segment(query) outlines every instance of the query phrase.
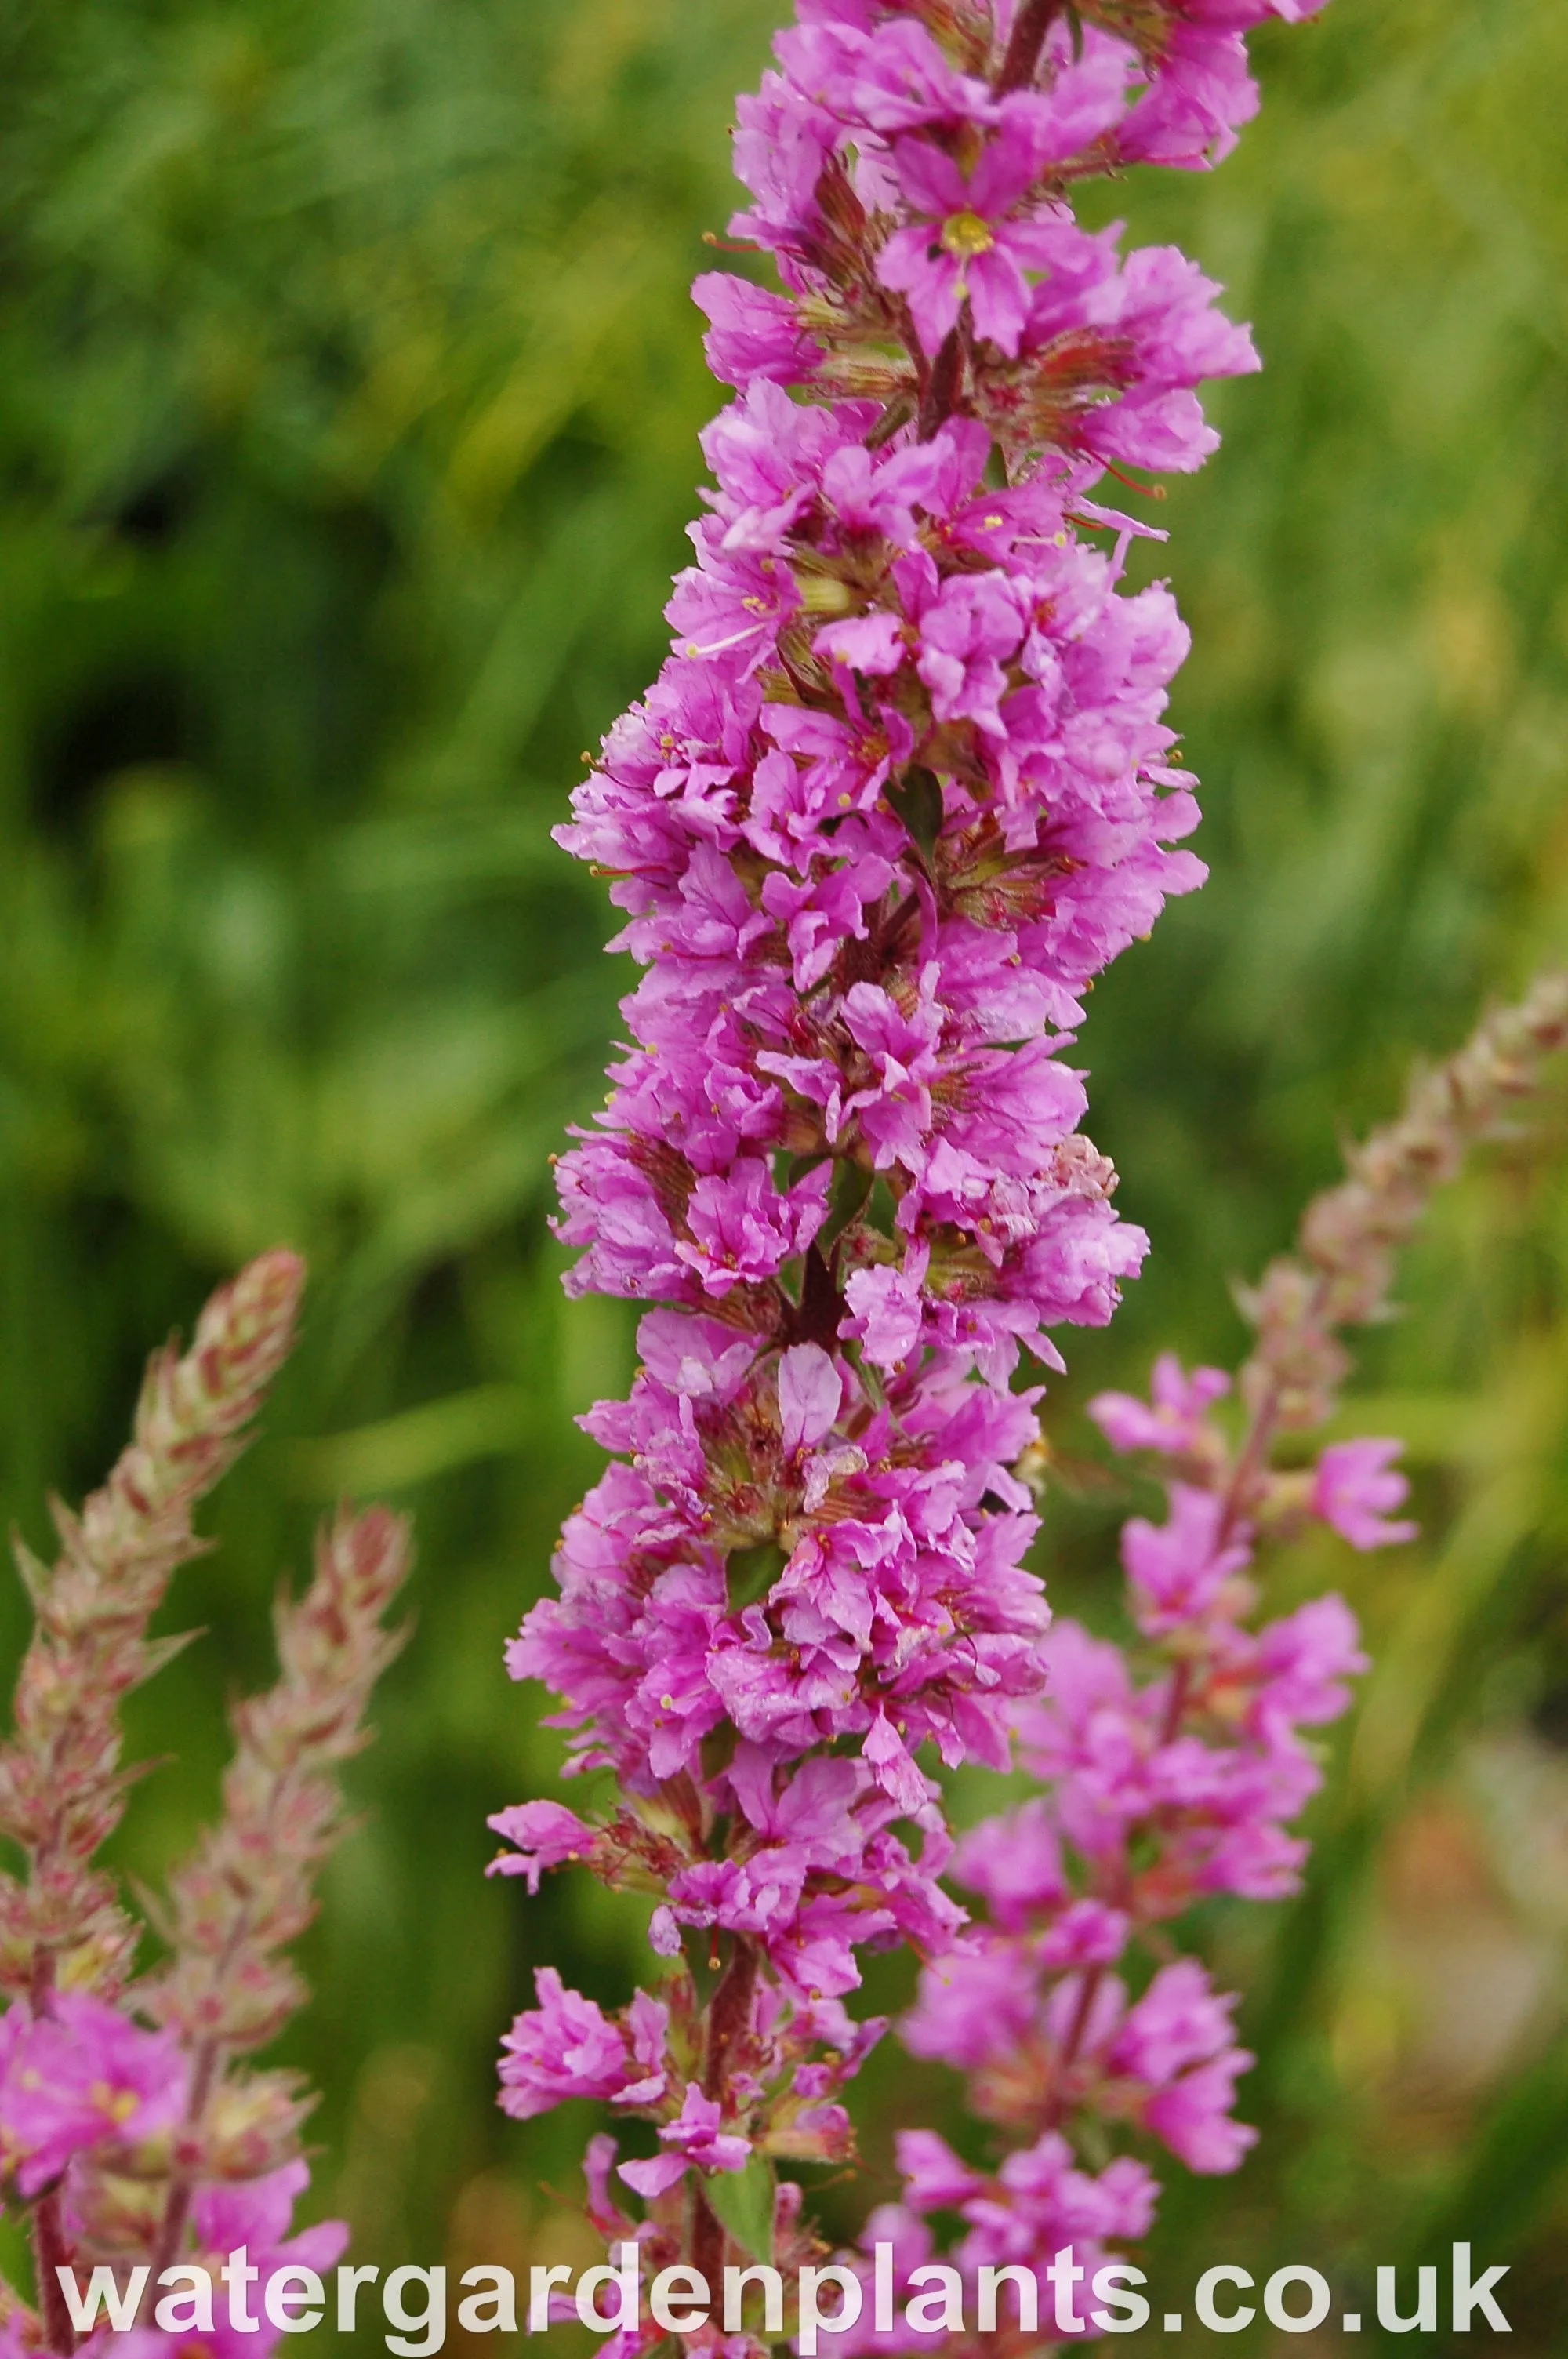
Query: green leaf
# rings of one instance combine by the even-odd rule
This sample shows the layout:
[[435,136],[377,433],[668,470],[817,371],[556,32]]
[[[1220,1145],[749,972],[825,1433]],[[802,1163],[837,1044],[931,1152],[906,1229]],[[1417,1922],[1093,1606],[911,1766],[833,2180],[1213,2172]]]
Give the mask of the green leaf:
[[709,1781],[717,1780],[730,1766],[734,1756],[740,1734],[733,1723],[726,1719],[703,1738],[700,1748],[700,1762],[704,1778]]
[[916,765],[906,770],[898,783],[888,786],[885,798],[930,866],[935,843],[945,819],[945,805],[940,783],[931,769]]
[[865,1209],[866,1224],[889,1240],[896,1238],[898,1204],[885,1179],[879,1174],[869,1194]]
[[719,2222],[744,2250],[764,2264],[773,2263],[775,2181],[772,2162],[755,2153],[740,2172],[717,2174],[706,2180],[704,2190],[709,2206]]
[[727,1558],[726,1571],[729,1600],[731,1611],[739,1611],[764,1597],[781,1573],[787,1560],[778,1541],[770,1539],[745,1549],[731,1550]]
[[838,1164],[830,1194],[827,1217],[816,1241],[821,1253],[826,1256],[846,1227],[860,1211],[871,1192],[875,1176],[870,1169],[853,1160],[844,1159]]

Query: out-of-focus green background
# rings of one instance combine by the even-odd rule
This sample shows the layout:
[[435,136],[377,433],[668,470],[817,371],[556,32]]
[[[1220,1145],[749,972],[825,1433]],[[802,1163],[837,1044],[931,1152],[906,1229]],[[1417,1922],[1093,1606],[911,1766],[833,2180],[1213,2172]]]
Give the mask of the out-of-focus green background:
[[[366,1821],[332,1871],[308,1961],[318,1995],[287,2054],[324,2084],[316,2199],[351,2215],[363,2258],[569,2258],[581,2117],[511,2127],[492,2108],[493,2042],[541,1960],[615,2001],[637,1966],[638,1913],[567,1878],[535,1903],[483,1877],[486,1811],[550,1783],[557,1744],[500,1670],[500,1643],[545,1582],[553,1531],[597,1466],[571,1416],[630,1375],[630,1312],[563,1301],[545,1221],[550,1150],[595,1102],[618,989],[600,890],[549,843],[580,755],[658,664],[663,590],[694,506],[697,427],[715,406],[685,288],[730,208],[725,128],[782,10],[771,0],[16,0],[0,19],[0,1478],[6,1513],[40,1544],[47,1488],[83,1489],[115,1451],[144,1351],[243,1256],[289,1238],[315,1266],[308,1335],[269,1426],[213,1516],[222,1548],[184,1580],[183,1614],[210,1632],[135,1707],[138,1741],[182,1758],[139,1791],[124,1855],[154,1872],[211,1806],[224,1692],[265,1675],[270,1590],[336,1493],[389,1495],[418,1516],[417,1625],[354,1784]],[[1568,948],[1568,11],[1551,0],[1339,0],[1319,24],[1259,39],[1266,113],[1220,173],[1108,191],[1139,237],[1180,237],[1227,285],[1270,368],[1218,401],[1224,453],[1167,503],[1168,566],[1197,637],[1175,711],[1205,786],[1212,880],[1100,987],[1086,1037],[1096,1119],[1155,1255],[1112,1335],[1079,1342],[1052,1415],[1064,1451],[1087,1450],[1083,1393],[1141,1375],[1158,1343],[1231,1357],[1242,1337],[1227,1289],[1281,1243],[1346,1129],[1390,1111],[1409,1057],[1455,1042],[1477,1005]],[[1563,2348],[1568,2135],[1568,1222],[1556,1115],[1452,1195],[1418,1251],[1346,1430],[1407,1430],[1427,1538],[1397,1560],[1302,1560],[1281,1584],[1348,1583],[1379,1658],[1324,1807],[1312,1886],[1298,1906],[1224,1915],[1209,1930],[1265,2060],[1245,2091],[1266,2143],[1237,2180],[1173,2187],[1154,2267],[1174,2308],[1206,2260],[1323,2262],[1371,2321],[1370,2267],[1469,2238],[1507,2280],[1519,2354]],[[1119,1495],[1086,1474],[1052,1504],[1044,1559],[1063,1597],[1101,1611]],[[935,2076],[869,2075],[872,2161],[895,2117],[948,2103]]]

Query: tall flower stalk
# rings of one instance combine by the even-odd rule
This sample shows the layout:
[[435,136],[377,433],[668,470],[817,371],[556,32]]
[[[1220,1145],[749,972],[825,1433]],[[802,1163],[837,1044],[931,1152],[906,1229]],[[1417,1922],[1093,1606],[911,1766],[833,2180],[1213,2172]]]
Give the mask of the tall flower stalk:
[[[381,1625],[407,1566],[406,1530],[383,1509],[340,1518],[320,1536],[313,1582],[300,1601],[280,1600],[276,1619],[282,1677],[270,1691],[234,1709],[235,1756],[224,1781],[222,1815],[152,1908],[166,1954],[141,1980],[135,1972],[142,1929],[96,1854],[120,1821],[135,1770],[122,1762],[121,1702],[186,1642],[148,1636],[175,1571],[204,1549],[192,1513],[231,1463],[293,1341],[304,1267],[291,1253],[264,1256],[208,1302],[187,1353],[169,1347],[149,1364],[128,1449],[79,1516],[55,1506],[61,1554],[51,1568],[17,1548],[37,1622],[17,1679],[12,1737],[0,1750],[0,1832],[22,1855],[21,1872],[0,1877],[0,1980],[12,2000],[0,2023],[0,2184],[6,2206],[31,2220],[38,2308],[3,2288],[0,2353],[71,2354],[84,2339],[60,2271],[81,2290],[103,2266],[143,2322],[115,2341],[133,2359],[211,2347],[194,2286],[164,2293],[159,2273],[196,2264],[216,2272],[242,2243],[259,2264],[330,2265],[347,2239],[337,2223],[287,2237],[289,2213],[308,2176],[298,2135],[311,2101],[291,2075],[254,2071],[248,2061],[300,2003],[304,1990],[279,1951],[314,1915],[313,1872],[341,1824],[335,1767],[361,1745],[368,1691],[395,1645]],[[278,2332],[269,2321],[252,2348],[269,2350]]]
[[1254,2060],[1232,2037],[1233,1999],[1216,1995],[1201,1963],[1173,1950],[1171,1924],[1215,1892],[1267,1901],[1296,1890],[1308,1846],[1288,1829],[1323,1777],[1303,1732],[1336,1719],[1364,1661],[1345,1601],[1326,1594],[1272,1622],[1257,1619],[1266,1558],[1315,1516],[1360,1550],[1411,1538],[1394,1440],[1334,1442],[1303,1468],[1299,1440],[1330,1418],[1349,1362],[1342,1332],[1386,1317],[1394,1262],[1437,1187],[1541,1084],[1543,1065],[1568,1043],[1568,975],[1550,974],[1517,1006],[1487,1017],[1459,1053],[1413,1082],[1402,1114],[1350,1153],[1348,1179],[1308,1207],[1295,1246],[1242,1301],[1257,1333],[1227,1420],[1229,1375],[1160,1359],[1149,1400],[1108,1392],[1090,1410],[1114,1448],[1157,1469],[1167,1495],[1164,1521],[1129,1520],[1120,1538],[1133,1646],[1125,1650],[1059,1619],[1047,1638],[1048,1693],[1019,1714],[1020,1759],[1042,1780],[1042,1794],[965,1836],[953,1866],[981,1913],[945,1958],[928,1964],[902,2036],[911,2051],[964,2072],[968,2111],[999,2130],[1011,2149],[993,2171],[970,2168],[932,2132],[906,2131],[898,2140],[903,2201],[873,2215],[867,2236],[893,2245],[899,2290],[934,2257],[931,2213],[956,2213],[965,2224],[946,2258],[955,2290],[973,2291],[980,2268],[1039,2263],[1046,2331],[1130,2323],[1127,2306],[1104,2310],[1092,2288],[1109,2236],[1135,2242],[1151,2222],[1159,2187],[1142,2161],[1127,2153],[1090,2180],[1078,2157],[1108,2132],[1141,2131],[1198,2173],[1234,2169],[1257,2136],[1230,2116],[1237,2080]]
[[[529,1877],[569,1859],[658,1898],[650,1930],[664,1978],[613,2018],[546,1971],[504,2045],[502,2104],[521,2119],[584,2093],[654,2125],[640,2155],[599,2140],[589,2157],[593,2216],[621,2235],[629,2186],[647,2260],[715,2266],[772,2230],[795,2256],[814,2249],[792,2186],[769,2193],[773,2158],[839,2159],[851,2150],[842,2092],[881,2027],[849,2016],[861,1951],[904,1943],[935,1959],[961,1939],[964,1914],[939,1880],[953,1852],[930,1762],[1006,1767],[1019,1729],[1043,1761],[1100,1671],[1056,1635],[1025,1555],[1038,1526],[1027,1481],[1040,1387],[1014,1386],[1022,1356],[1059,1368],[1052,1330],[1107,1321],[1147,1241],[1112,1211],[1115,1172],[1079,1129],[1087,1095],[1068,1051],[1093,978],[1204,872],[1181,842],[1198,813],[1162,713],[1187,638],[1166,588],[1127,589],[1126,553],[1151,527],[1099,495],[1201,463],[1216,445],[1195,387],[1258,363],[1185,257],[1082,228],[1071,208],[1079,183],[1138,162],[1206,168],[1257,106],[1242,35],[1265,16],[1305,17],[1314,0],[804,1],[759,94],[741,103],[736,166],[752,199],[731,233],[774,262],[782,293],[719,272],[697,280],[711,368],[738,396],[703,437],[716,484],[668,610],[676,640],[657,682],[607,736],[560,840],[609,876],[642,977],[606,1111],[561,1162],[562,1237],[582,1251],[569,1285],[648,1301],[633,1393],[584,1419],[617,1460],[565,1528],[553,1596],[527,1615],[509,1666],[556,1690],[578,1768],[613,1771],[621,1801],[598,1822],[543,1801],[502,1813],[503,1870]],[[1217,1691],[1209,1657],[1236,1610],[1263,1457],[1185,1485],[1170,1532],[1141,1536],[1153,1642],[1188,1634],[1152,1735],[1167,1753]],[[1260,1721],[1247,1831],[1194,1836],[1182,1874],[1282,1889],[1305,1773],[1283,1735],[1338,1697],[1331,1666],[1297,1676],[1255,1656],[1233,1700]],[[1062,2040],[1074,2069],[1108,2051],[1112,1963],[1131,1897],[1086,1895],[1057,1941],[1089,1943]],[[1140,2234],[1146,2180],[1115,2162],[1094,2181],[1103,2234]],[[1234,2055],[1208,2011],[1208,2121],[1225,2115]],[[1125,2105],[1152,2125],[1162,2088],[1150,2031]]]

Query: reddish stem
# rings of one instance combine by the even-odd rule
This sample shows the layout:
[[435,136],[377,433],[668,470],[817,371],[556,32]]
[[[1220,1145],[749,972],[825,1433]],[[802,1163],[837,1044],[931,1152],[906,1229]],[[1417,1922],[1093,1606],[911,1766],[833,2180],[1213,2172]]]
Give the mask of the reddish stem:
[[710,2001],[703,2082],[704,2095],[715,2100],[722,2095],[730,2050],[749,2026],[758,1972],[758,1953],[751,1944],[738,1936],[730,1962]]
[[1057,2061],[1055,2083],[1046,2108],[1046,2126],[1056,2127],[1067,2112],[1065,2079],[1075,2060],[1087,2028],[1095,1999],[1104,1975],[1104,1967],[1095,1965],[1086,1969],[1073,2017]]
[[1026,0],[1016,19],[995,87],[998,96],[1021,88],[1033,81],[1047,34],[1061,11],[1063,0]]
[[[1226,1493],[1217,1545],[1227,1546],[1246,1513],[1253,1484],[1269,1462],[1281,1404],[1281,1384],[1271,1373],[1242,1440]],[[1315,1325],[1324,1318],[1329,1297],[1329,1279],[1325,1274],[1317,1278],[1300,1324],[1304,1328]]]
[[[189,2173],[178,2173],[169,2182],[147,2282],[137,2315],[137,2323],[153,2299],[163,2271],[171,2266],[178,2250],[188,2217],[194,2187]],[[218,2071],[219,2043],[209,2040],[197,2054],[184,2124],[188,2132],[193,2130],[201,2119]]]
[[1087,2027],[1094,2001],[1103,1976],[1103,1967],[1095,1964],[1086,1971],[1077,2003],[1062,2053],[1063,2067],[1069,2066],[1075,2060]]
[[[750,1943],[739,1937],[708,2006],[702,2082],[704,2095],[721,2102],[731,2052],[749,2027],[759,1967],[759,1954]],[[712,2287],[719,2284],[727,2251],[726,2231],[708,2202],[700,2173],[692,2178],[690,2193],[689,2240],[692,2263]]]
[[815,1242],[807,1247],[805,1261],[801,1302],[789,1320],[790,1340],[795,1343],[813,1343],[831,1353],[837,1342],[838,1327],[844,1316],[844,1307],[832,1272]]
[[59,2188],[42,2196],[36,2208],[33,2222],[33,2237],[38,2293],[49,2351],[58,2354],[72,2354],[77,2347],[77,2338],[56,2269],[70,2263],[70,2251],[64,2234]]
[[961,371],[961,343],[958,329],[954,327],[945,338],[932,364],[922,397],[917,424],[918,440],[929,441],[956,408]]
[[717,2288],[721,2284],[727,2247],[725,2231],[708,2203],[700,2174],[696,2174],[692,2180],[690,2244],[693,2265],[710,2287]]
[[1161,1746],[1170,1745],[1178,1733],[1190,1694],[1193,1669],[1190,1659],[1182,1659],[1175,1667],[1160,1739]]

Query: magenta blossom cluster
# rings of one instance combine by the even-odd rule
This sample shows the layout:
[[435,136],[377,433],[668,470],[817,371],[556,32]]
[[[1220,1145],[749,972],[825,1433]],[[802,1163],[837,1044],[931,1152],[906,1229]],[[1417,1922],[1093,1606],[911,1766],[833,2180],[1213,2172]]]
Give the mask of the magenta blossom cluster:
[[[1152,2215],[1159,2187],[1146,2165],[1127,2154],[1094,2180],[1074,2166],[1076,2131],[1138,2130],[1198,2174],[1234,2170],[1257,2136],[1232,2115],[1238,2079],[1254,2061],[1232,2032],[1233,1998],[1217,1995],[1197,1960],[1170,1954],[1167,1927],[1213,1894],[1270,1901],[1296,1891],[1308,1845],[1289,1830],[1323,1779],[1307,1736],[1346,1709],[1349,1678],[1366,1667],[1349,1608],[1330,1594],[1260,1625],[1251,1568],[1260,1537],[1280,1539],[1314,1514],[1364,1549],[1407,1538],[1415,1527],[1385,1516],[1406,1495],[1388,1441],[1333,1445],[1308,1475],[1269,1469],[1267,1429],[1255,1419],[1238,1451],[1214,1419],[1230,1379],[1164,1355],[1155,1367],[1152,1400],[1105,1393],[1091,1412],[1113,1446],[1165,1461],[1165,1519],[1129,1518],[1120,1543],[1134,1645],[1128,1650],[1059,1619],[1045,1642],[1049,1687],[1019,1713],[1019,1758],[1042,1782],[1042,1794],[971,1831],[957,1847],[953,1875],[984,1912],[922,1973],[917,2004],[899,2029],[908,2049],[966,2075],[966,2110],[1018,2142],[992,2174],[970,2169],[932,2132],[908,2131],[898,2142],[903,2201],[877,2213],[867,2236],[890,2238],[906,2268],[933,2266],[929,2213],[957,2212],[967,2228],[946,2264],[968,2288],[981,2265],[1022,2264],[1036,2272],[1042,2305],[1054,2297],[1045,2267],[1070,2243],[1092,2280],[1106,2235],[1137,2238]],[[1065,2333],[1092,2326],[1095,2297],[1087,2289],[1055,2317]]]
[[106,2147],[131,2147],[171,2127],[184,2116],[189,2071],[177,2042],[165,2033],[146,2030],[87,1993],[67,1993],[52,1998],[43,2013],[18,2002],[0,2020],[0,2171],[27,2201],[64,2176],[77,2155]]
[[[577,2093],[651,2124],[652,2150],[617,2167],[648,2208],[633,2232],[672,2259],[723,2246],[715,2190],[767,2158],[847,2152],[841,2091],[872,2033],[843,2011],[867,1947],[950,1951],[964,1912],[938,1880],[952,1853],[933,1767],[1007,1766],[1022,1714],[1072,1711],[1075,1671],[1024,1560],[1038,1526],[1025,1480],[1041,1388],[1015,1383],[1022,1356],[1059,1368],[1054,1330],[1107,1321],[1147,1241],[1112,1211],[1113,1169],[1082,1133],[1084,1075],[1068,1060],[1087,986],[1204,870],[1180,844],[1198,816],[1163,711],[1187,638],[1166,587],[1129,588],[1122,569],[1140,524],[1099,498],[1108,473],[1139,495],[1138,470],[1195,469],[1216,446],[1195,388],[1258,363],[1185,257],[1082,228],[1070,200],[1084,177],[1149,160],[1197,169],[1224,154],[1257,103],[1241,37],[1262,17],[1310,15],[1308,0],[804,1],[758,96],[742,101],[735,158],[751,200],[731,232],[773,258],[783,292],[720,273],[698,280],[711,366],[737,395],[702,440],[715,484],[667,612],[675,642],[656,683],[608,735],[559,840],[607,875],[642,973],[606,1110],[558,1167],[572,1287],[647,1301],[634,1387],[583,1420],[616,1460],[565,1528],[553,1595],[528,1614],[508,1663],[557,1693],[578,1768],[613,1771],[622,1801],[594,1823],[547,1801],[501,1813],[505,1874],[578,1863],[655,1898],[651,1938],[666,1979],[614,2018],[546,1973],[506,2043],[501,2102],[521,2119]],[[1301,1799],[1263,1738],[1248,1771],[1280,1821]],[[1130,1689],[1121,1712],[1148,1777],[1174,1773]],[[1110,2024],[1101,2044],[1139,2041],[1137,2008]]]
[[[58,2252],[68,2268],[95,2248],[103,2231],[105,2181],[155,2192],[171,2167],[193,2161],[200,2150],[189,2129],[193,2081],[192,2059],[173,2033],[146,2028],[113,2005],[82,1990],[47,1994],[36,2007],[19,1999],[0,2018],[0,2190],[14,2212],[47,2202],[59,2224]],[[328,2269],[349,2242],[346,2224],[331,2221],[287,2236],[294,2204],[309,2181],[308,2165],[298,2158],[259,2176],[197,2184],[190,2197],[188,2231],[178,2249],[157,2255],[178,2264],[162,2284],[180,2281],[181,2291],[160,2299],[157,2322],[119,2332],[103,2327],[87,2346],[142,2359],[266,2359],[281,2334],[270,2318],[242,2334],[227,2323],[197,2326],[188,2289],[193,2269],[213,2278],[238,2246],[264,2277],[288,2264]],[[0,2359],[35,2359],[40,2348],[36,2323],[19,2310],[0,2322]],[[39,2291],[46,2302],[56,2290],[46,2283]],[[51,2251],[43,2266],[60,2265]],[[84,2285],[90,2269],[75,2270]]]

